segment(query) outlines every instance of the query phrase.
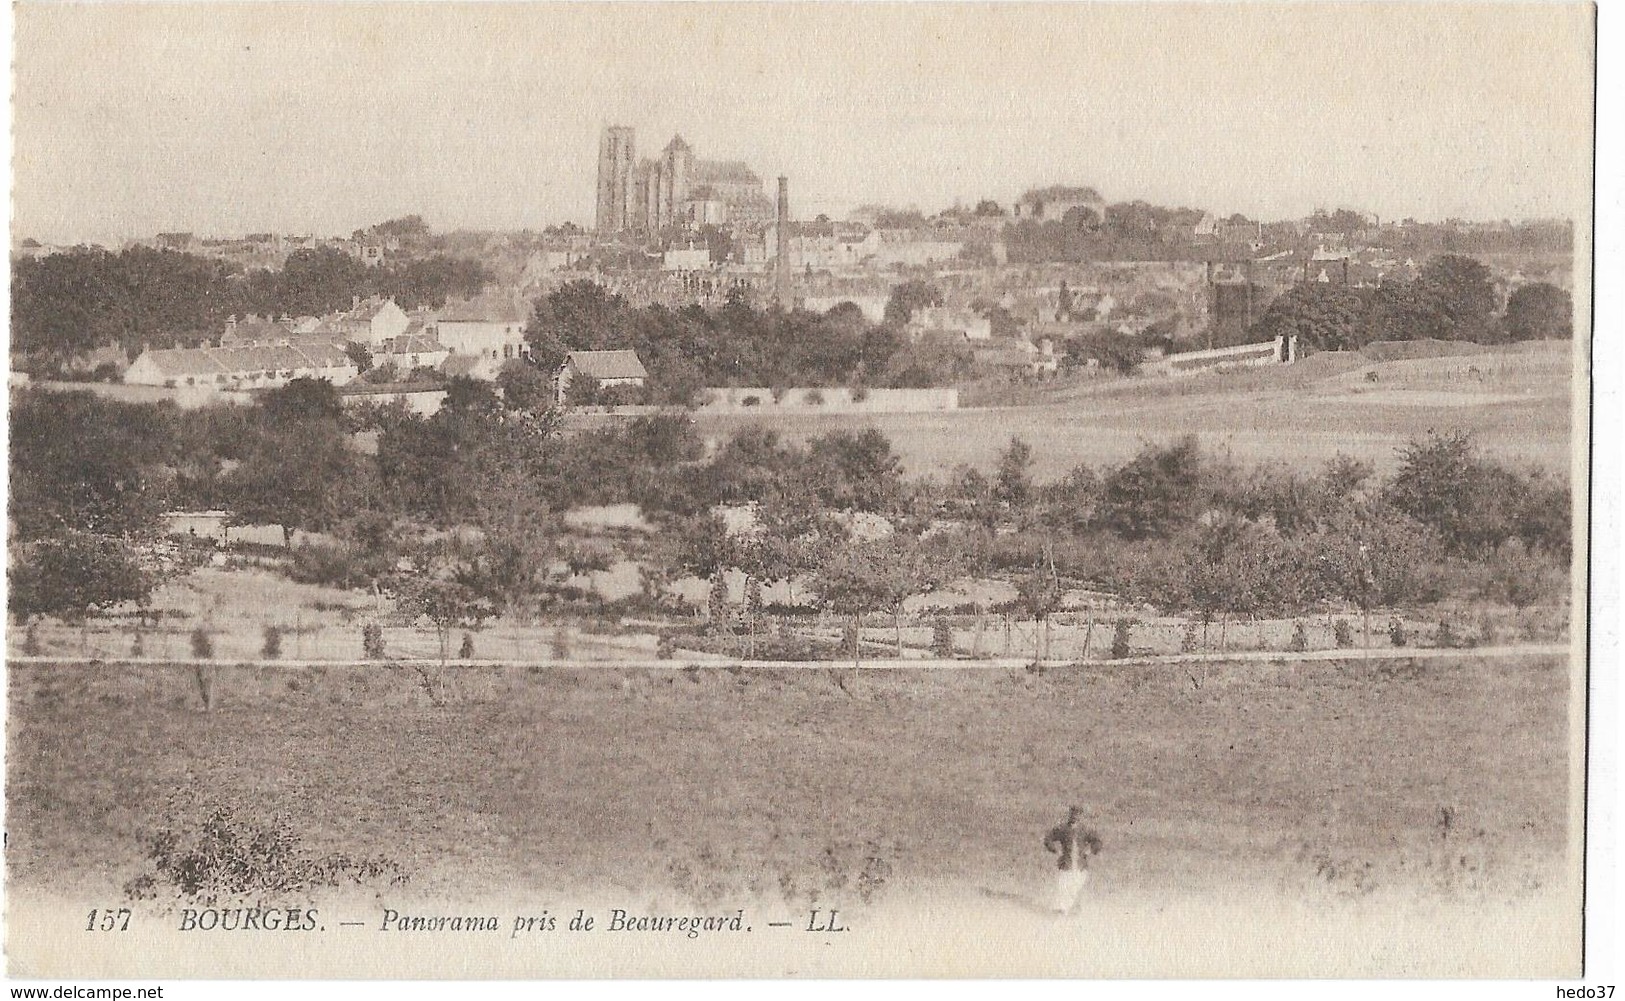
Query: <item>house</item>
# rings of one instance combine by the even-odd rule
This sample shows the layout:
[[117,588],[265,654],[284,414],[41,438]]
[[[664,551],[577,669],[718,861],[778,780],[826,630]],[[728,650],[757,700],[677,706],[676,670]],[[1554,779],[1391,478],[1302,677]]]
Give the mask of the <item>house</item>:
[[449,350],[419,324],[407,333],[388,340],[373,350],[373,360],[376,367],[392,365],[402,376],[420,367],[439,368],[446,362],[450,354]]
[[986,341],[992,337],[991,320],[972,311],[945,307],[923,307],[915,310],[906,328],[911,340],[918,341],[929,336],[951,335],[955,340],[976,341]]
[[578,378],[590,380],[599,389],[617,386],[643,387],[649,375],[634,350],[603,350],[599,351],[571,351],[556,379],[556,400],[561,404],[565,402],[569,386]]
[[437,323],[437,339],[453,354],[466,355],[497,362],[528,355],[530,348],[523,335],[529,314],[521,300],[497,294],[487,294],[471,300],[449,303],[442,312]]
[[1048,221],[1064,221],[1068,213],[1079,210],[1084,220],[1089,220],[1091,215],[1094,224],[1103,220],[1106,206],[1104,200],[1093,188],[1054,185],[1046,188],[1029,190],[1014,205],[1014,216],[1017,220]]
[[124,377],[126,384],[173,388],[196,387],[230,390],[279,387],[297,378],[325,379],[336,385],[343,385],[358,376],[358,368],[341,347],[331,344],[181,348],[147,350],[131,364]]
[[1001,339],[976,346],[973,350],[974,361],[979,366],[1024,378],[1038,378],[1052,376],[1058,371],[1058,357],[1054,354],[1053,343],[1046,337],[1039,346],[1024,339]]
[[353,297],[351,311],[325,316],[312,333],[331,337],[343,341],[353,341],[373,346],[405,333],[410,321],[408,314],[391,299],[376,297],[364,301],[357,297]]

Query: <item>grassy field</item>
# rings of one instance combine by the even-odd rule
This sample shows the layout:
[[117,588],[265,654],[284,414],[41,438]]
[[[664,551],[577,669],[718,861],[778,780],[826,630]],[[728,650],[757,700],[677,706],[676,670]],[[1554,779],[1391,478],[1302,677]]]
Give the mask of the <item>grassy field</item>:
[[1160,443],[1194,433],[1207,448],[1242,461],[1313,469],[1340,452],[1375,463],[1381,472],[1392,471],[1399,446],[1430,430],[1471,430],[1488,454],[1511,462],[1536,464],[1563,475],[1569,471],[1571,408],[1568,345],[1555,343],[1461,356],[1365,363],[1359,356],[1315,356],[1295,366],[1205,374],[1179,379],[1150,378],[1069,386],[1023,395],[1023,406],[971,408],[941,414],[705,416],[696,419],[701,434],[724,439],[750,423],[764,423],[795,439],[874,426],[889,436],[911,475],[938,475],[962,463],[990,470],[1013,434],[1035,445],[1035,474],[1041,479],[1057,478],[1080,463],[1097,466],[1124,461],[1148,442]]
[[[214,712],[202,713],[189,669],[14,665],[9,672],[7,871],[13,893],[107,902],[150,866],[142,854],[159,828],[196,826],[213,806],[232,804],[254,817],[288,816],[307,850],[389,858],[411,876],[405,887],[381,891],[390,902],[513,899],[545,903],[608,899],[647,909],[752,907],[772,914],[832,905],[878,922],[920,912],[990,916],[1028,947],[1049,921],[1031,907],[1051,876],[1039,840],[1070,803],[1082,804],[1107,843],[1090,888],[1090,909],[1153,936],[1171,920],[1227,920],[1226,931],[1166,960],[1193,974],[1251,947],[1270,972],[1451,972],[1475,950],[1409,955],[1402,940],[1354,948],[1353,967],[1314,952],[1327,943],[1303,931],[1300,944],[1246,942],[1253,925],[1225,908],[1262,901],[1301,922],[1354,922],[1392,931],[1446,906],[1472,938],[1483,921],[1515,921],[1566,886],[1568,664],[1556,661],[1263,663],[1212,668],[1199,689],[1182,671],[1105,665],[1033,675],[1018,671],[876,672],[860,675],[845,694],[824,671],[465,669],[453,673],[446,706],[429,705],[412,672],[383,669],[221,669]],[[1102,952],[1097,926],[1090,948],[1045,960],[1056,971],[1169,972],[1146,953]],[[1528,971],[1526,952],[1501,950],[1498,961]],[[1457,927],[1428,918],[1431,935]]]

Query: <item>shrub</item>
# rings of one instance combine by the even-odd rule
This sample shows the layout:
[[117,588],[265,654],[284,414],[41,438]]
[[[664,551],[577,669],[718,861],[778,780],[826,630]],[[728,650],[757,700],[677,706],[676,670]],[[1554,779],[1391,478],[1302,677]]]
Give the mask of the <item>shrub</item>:
[[816,388],[807,391],[803,396],[803,400],[807,405],[820,406],[825,403],[825,396],[821,390]]
[[143,634],[138,631],[133,635],[131,645],[130,656],[134,658],[144,657],[144,645]]
[[1193,620],[1187,622],[1182,631],[1180,645],[1181,652],[1188,653],[1196,651],[1198,644],[1198,623]]
[[1132,627],[1136,624],[1136,620],[1129,618],[1118,618],[1114,624],[1110,652],[1112,658],[1117,659],[1128,657],[1131,651],[1130,643]]
[[312,856],[302,849],[301,838],[283,821],[262,822],[241,816],[228,806],[213,809],[194,836],[186,837],[168,826],[158,832],[146,850],[153,869],[125,883],[124,894],[131,900],[156,899],[164,888],[180,899],[212,906],[221,901],[254,901],[306,892],[314,888],[366,883],[385,878],[392,885],[404,884],[408,877],[399,863],[383,858],[358,859],[339,854]]
[[30,622],[25,631],[23,645],[24,656],[37,656],[41,654],[42,648],[38,632],[37,622]]
[[744,396],[740,401],[742,406],[747,407],[753,407],[760,404],[760,398],[753,394]]
[[1351,648],[1354,644],[1354,638],[1352,626],[1346,619],[1339,618],[1333,622],[1333,632],[1335,643],[1338,648]]
[[362,631],[363,649],[364,657],[369,660],[381,660],[385,658],[385,646],[383,632],[380,624],[373,622],[365,625]]
[[863,385],[859,385],[852,388],[850,396],[853,403],[861,403],[867,400],[870,394],[869,388]]
[[1290,651],[1301,652],[1308,650],[1307,625],[1301,620],[1295,623],[1289,646]]
[[200,659],[212,658],[214,654],[214,648],[211,635],[204,626],[200,625],[194,628],[190,636],[191,651],[194,657]]
[[1389,623],[1388,630],[1391,646],[1400,647],[1407,645],[1409,638],[1403,622],[1397,617],[1391,617]]
[[1454,648],[1462,645],[1462,639],[1458,636],[1452,623],[1449,619],[1445,619],[1440,622],[1436,635],[1436,645],[1442,648]]
[[464,632],[459,649],[459,659],[468,660],[473,658],[475,650],[475,644],[471,633]]
[[671,660],[675,655],[675,642],[673,636],[669,633],[663,632],[658,636],[656,651],[657,658],[661,660]]
[[935,656],[946,659],[952,659],[955,655],[955,649],[951,624],[947,617],[938,615],[933,622],[932,651]]
[[282,631],[277,625],[265,625],[264,630],[264,635],[262,655],[269,659],[274,659],[280,656],[282,649]]
[[560,626],[554,630],[550,644],[552,656],[559,660],[568,660],[572,655],[569,633],[564,627]]

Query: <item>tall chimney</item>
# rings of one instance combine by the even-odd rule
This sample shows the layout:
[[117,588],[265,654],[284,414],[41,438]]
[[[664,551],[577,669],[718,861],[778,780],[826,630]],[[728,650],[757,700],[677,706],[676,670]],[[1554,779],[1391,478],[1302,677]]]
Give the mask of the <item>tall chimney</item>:
[[776,228],[777,256],[777,266],[775,278],[775,298],[781,306],[787,308],[791,305],[789,293],[789,208],[788,179],[784,176],[778,177]]

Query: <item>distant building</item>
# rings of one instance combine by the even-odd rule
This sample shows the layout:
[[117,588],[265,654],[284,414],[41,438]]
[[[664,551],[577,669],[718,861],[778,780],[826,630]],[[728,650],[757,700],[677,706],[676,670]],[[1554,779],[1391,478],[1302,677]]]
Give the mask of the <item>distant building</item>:
[[966,341],[986,341],[992,337],[991,320],[972,311],[947,307],[923,307],[916,309],[907,326],[910,338],[917,341],[947,334]]
[[622,126],[608,126],[601,137],[598,165],[598,201],[597,228],[601,235],[629,231],[650,233],[670,227],[730,226],[736,228],[756,228],[772,221],[775,207],[763,191],[760,177],[741,161],[713,161],[698,159],[689,145],[680,135],[674,136],[656,159],[636,159],[635,130]]
[[147,350],[133,362],[123,375],[126,384],[173,388],[192,387],[211,387],[217,390],[275,388],[298,378],[326,379],[336,385],[343,385],[357,376],[358,368],[341,347],[334,345],[304,345],[180,348]]
[[1063,221],[1069,213],[1076,209],[1085,210],[1093,214],[1093,221],[1097,223],[1104,219],[1105,201],[1093,188],[1056,185],[1050,187],[1029,190],[1015,203],[1013,213],[1016,220],[1049,221]]
[[703,244],[697,247],[690,243],[687,247],[668,249],[663,253],[663,271],[685,271],[710,269],[711,263],[710,248]]
[[365,300],[355,297],[352,301],[352,308],[348,311],[325,316],[311,333],[345,341],[352,341],[373,346],[405,333],[410,322],[408,314],[391,299],[375,297]]
[[588,380],[599,389],[619,386],[643,387],[649,375],[635,352],[630,350],[605,350],[601,351],[571,351],[556,378],[556,399],[561,405],[566,400],[569,386],[579,379]]
[[449,303],[441,313],[436,325],[438,341],[452,353],[500,362],[530,354],[529,347],[523,336],[529,313],[520,299],[499,294],[486,294],[471,300]]
[[601,138],[598,166],[596,228],[601,234],[612,234],[632,228],[631,223],[634,207],[632,199],[632,184],[635,159],[635,130],[622,126],[607,126]]

